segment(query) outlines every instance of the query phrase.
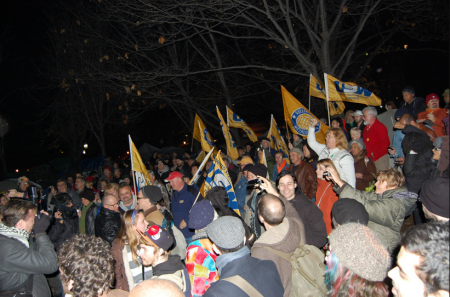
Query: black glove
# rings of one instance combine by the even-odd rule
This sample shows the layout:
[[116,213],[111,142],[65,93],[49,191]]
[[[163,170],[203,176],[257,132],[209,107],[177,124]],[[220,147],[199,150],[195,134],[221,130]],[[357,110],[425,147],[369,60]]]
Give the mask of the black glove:
[[415,140],[412,144],[411,147],[412,150],[417,153],[421,151],[425,146],[425,143],[422,141]]
[[45,233],[48,228],[50,224],[50,217],[46,215],[41,213],[40,216],[40,218],[38,217],[35,218],[34,230],[35,234],[44,233]]

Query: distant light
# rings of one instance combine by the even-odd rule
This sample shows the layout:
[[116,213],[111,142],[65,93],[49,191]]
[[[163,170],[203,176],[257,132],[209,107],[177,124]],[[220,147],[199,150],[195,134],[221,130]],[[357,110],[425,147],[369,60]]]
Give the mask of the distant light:
[[183,144],[186,145],[186,141],[183,141]]
[[380,107],[381,108],[383,108],[382,104]]
[[378,68],[377,70],[377,74],[378,73],[382,72],[383,68]]
[[129,154],[129,151],[127,151],[127,154]]
[[84,150],[83,149],[82,154],[86,154],[86,151]]
[[88,148],[88,144],[86,142],[86,145],[85,143],[83,147],[86,149]]
[[16,169],[16,172],[19,172],[19,169]]
[[368,55],[368,53],[365,54]]
[[29,169],[26,170],[29,171]]
[[404,45],[404,48],[407,49],[408,47],[408,45]]
[[184,135],[187,137],[188,137],[188,135]]

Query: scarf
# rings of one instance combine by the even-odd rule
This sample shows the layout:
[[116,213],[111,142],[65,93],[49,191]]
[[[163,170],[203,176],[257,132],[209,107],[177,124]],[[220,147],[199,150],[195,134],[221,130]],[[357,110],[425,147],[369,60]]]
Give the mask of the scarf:
[[[134,285],[136,285],[142,281],[151,279],[153,275],[153,271],[152,266],[147,267],[143,267],[141,262],[139,260],[139,264],[136,264],[133,260],[130,247],[129,245],[125,245],[123,253],[127,252],[126,253],[126,258],[123,260],[128,259],[128,262],[131,273],[131,275],[133,279]],[[130,290],[132,289],[131,287]]]
[[79,229],[81,234],[85,234],[86,232],[86,215],[87,211],[93,204],[93,202],[90,202],[88,205],[82,208],[82,213],[81,218],[83,218],[79,220]]
[[216,262],[216,266],[220,275],[222,275],[222,269],[229,263],[240,258],[250,255],[250,250],[245,245],[244,247],[237,251],[232,253],[224,254],[221,255],[217,257]]
[[286,160],[283,160],[283,162],[280,166],[277,162],[276,166],[277,164],[277,169],[278,173],[280,173],[286,165]]
[[18,240],[19,241],[24,244],[28,249],[29,247],[29,242],[28,242],[30,234],[25,230],[23,229],[19,229],[15,227],[9,227],[5,225],[2,223],[0,223],[0,234],[6,237]]

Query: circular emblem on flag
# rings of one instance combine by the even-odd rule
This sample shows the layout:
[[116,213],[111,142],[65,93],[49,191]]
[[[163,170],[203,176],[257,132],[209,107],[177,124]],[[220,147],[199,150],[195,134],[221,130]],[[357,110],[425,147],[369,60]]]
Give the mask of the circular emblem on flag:
[[[302,135],[307,135],[310,123],[310,122],[313,117],[306,109],[301,107],[297,109],[292,113],[291,118],[293,125],[294,128],[296,132]],[[316,134],[319,130],[320,131],[321,124],[319,121],[315,128],[315,132]]]
[[214,146],[214,144],[210,138],[209,134],[206,128],[203,130],[204,138],[210,146]]

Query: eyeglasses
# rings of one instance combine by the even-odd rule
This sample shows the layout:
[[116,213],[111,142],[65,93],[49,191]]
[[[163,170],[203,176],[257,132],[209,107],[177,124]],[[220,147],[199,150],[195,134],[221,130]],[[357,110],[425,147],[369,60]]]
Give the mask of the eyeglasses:
[[26,182],[22,182],[22,183],[19,184],[21,185],[28,185],[30,183]]
[[436,147],[434,147],[433,150],[437,151],[441,151],[441,149]]
[[117,203],[113,205],[108,204],[104,204],[104,205],[114,207],[119,206],[119,204]]

